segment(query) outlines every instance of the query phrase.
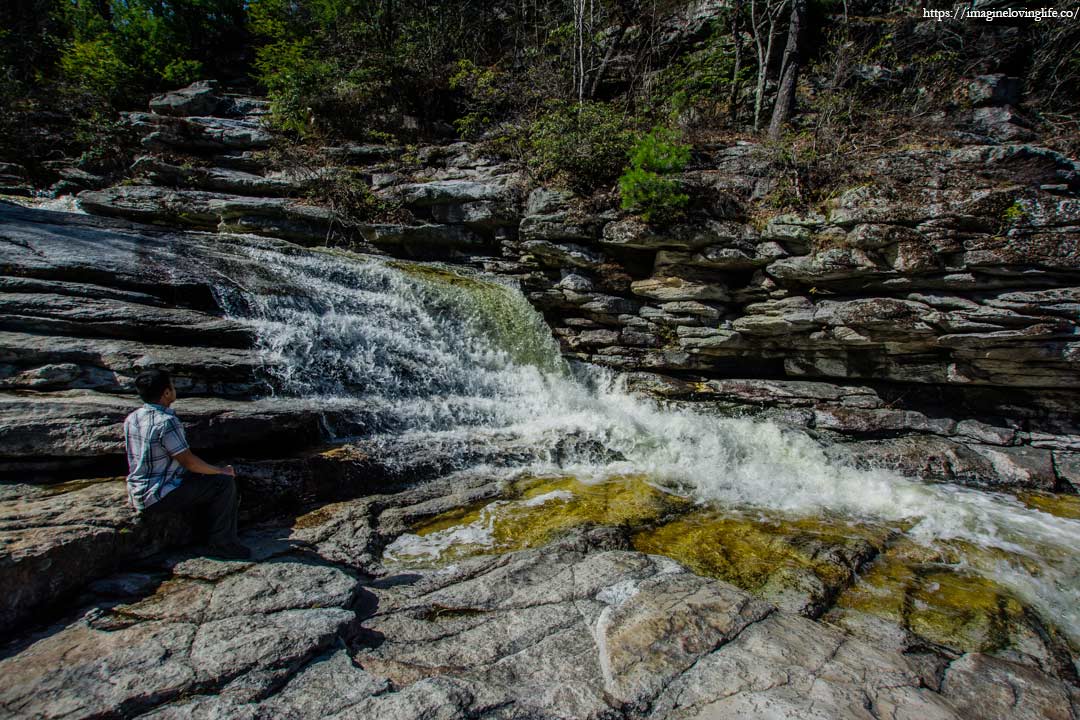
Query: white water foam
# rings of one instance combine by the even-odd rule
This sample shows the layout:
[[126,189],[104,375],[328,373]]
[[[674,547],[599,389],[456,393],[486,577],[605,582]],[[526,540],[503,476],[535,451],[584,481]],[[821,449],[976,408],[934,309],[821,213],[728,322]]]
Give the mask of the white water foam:
[[[960,539],[1035,560],[1041,571],[1033,573],[1021,563],[1003,560],[994,567],[972,568],[1006,585],[1080,643],[1080,523],[1030,509],[1008,496],[954,486],[928,484],[884,470],[862,470],[831,462],[822,447],[808,436],[767,422],[713,416],[689,410],[672,410],[630,395],[611,374],[595,369],[567,369],[547,328],[519,291],[505,284],[334,252],[236,246],[240,258],[227,272],[249,291],[234,300],[239,313],[254,324],[281,393],[360,402],[372,432],[411,436],[450,450],[514,441],[514,459],[503,472],[570,473],[587,480],[634,473],[726,508],[909,524],[908,536],[921,543]],[[455,543],[491,543],[489,520],[418,542],[414,535],[391,550],[405,555]]]

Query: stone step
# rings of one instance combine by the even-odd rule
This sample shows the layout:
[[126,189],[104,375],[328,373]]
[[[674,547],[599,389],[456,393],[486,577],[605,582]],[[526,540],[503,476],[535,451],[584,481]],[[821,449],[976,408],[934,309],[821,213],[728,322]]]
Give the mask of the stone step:
[[291,176],[283,173],[265,174],[223,167],[207,166],[184,166],[172,164],[151,156],[144,156],[137,159],[130,169],[135,177],[144,179],[153,185],[173,187],[255,197],[280,197],[300,195],[309,190],[320,180],[319,175],[313,173],[308,176]]
[[[265,218],[292,223],[291,232],[278,236],[308,244],[324,241],[333,219],[333,213],[328,209],[285,198],[271,197],[253,197],[215,192],[166,188],[147,185],[118,186],[99,191],[89,191],[78,194],[79,205],[87,212],[155,224],[163,224],[214,231],[223,225],[231,229],[243,228],[247,219]],[[258,232],[258,225],[254,223],[249,231]]]
[[0,293],[0,328],[22,332],[63,335],[80,335],[92,337],[139,339],[157,343],[184,342],[197,346],[214,347],[248,348],[254,344],[254,332],[250,326],[238,321],[214,316],[200,311],[174,307],[163,307],[108,298],[76,297],[51,293],[8,293]]
[[144,135],[142,145],[151,150],[175,150],[196,153],[267,149],[273,141],[273,134],[256,118],[229,118],[205,116],[172,117],[146,113],[126,113],[124,118],[128,125]]
[[268,363],[257,352],[223,347],[193,347],[189,345],[163,345],[130,340],[77,337],[8,332],[0,332],[0,390],[50,391],[80,389],[111,393],[135,393],[133,378],[144,369],[161,368],[170,371],[181,396],[214,396],[237,399],[247,399],[270,391]]
[[[81,390],[54,392],[0,392],[0,472],[17,479],[43,481],[41,475],[48,466],[57,471],[92,461],[120,472],[124,471],[122,425],[124,418],[142,403],[135,395],[124,396]],[[363,409],[359,403],[332,403],[282,398],[241,401],[212,398],[182,398],[175,406],[193,449],[219,456],[226,453],[253,456],[277,456],[323,443],[330,435],[347,436],[362,433]],[[26,475],[36,468],[38,474]]]

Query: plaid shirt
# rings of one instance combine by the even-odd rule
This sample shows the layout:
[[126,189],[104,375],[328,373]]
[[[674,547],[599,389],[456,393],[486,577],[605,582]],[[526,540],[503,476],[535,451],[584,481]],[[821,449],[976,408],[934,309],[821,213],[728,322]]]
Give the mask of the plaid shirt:
[[129,499],[136,510],[141,511],[158,501],[181,484],[186,472],[174,457],[189,448],[181,422],[172,410],[161,405],[148,403],[127,416],[124,423],[124,433],[129,472],[127,483]]

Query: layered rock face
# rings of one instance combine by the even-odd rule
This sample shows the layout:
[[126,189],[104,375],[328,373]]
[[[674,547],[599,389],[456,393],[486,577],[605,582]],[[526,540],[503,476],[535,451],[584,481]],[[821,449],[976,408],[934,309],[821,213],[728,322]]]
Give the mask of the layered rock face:
[[[769,189],[764,148],[749,143],[705,150],[684,181],[696,188],[700,207],[685,224],[659,229],[617,214],[588,212],[581,200],[559,190],[529,188],[524,172],[481,156],[467,143],[421,149],[404,158],[400,148],[358,145],[322,148],[315,170],[279,166],[263,151],[271,142],[256,120],[265,108],[256,100],[219,97],[201,86],[157,102],[155,113],[131,115],[130,121],[147,132],[144,144],[159,153],[139,159],[132,170],[140,183],[80,194],[79,203],[89,212],[165,224],[270,235],[308,244],[339,243],[400,257],[465,262],[516,278],[552,326],[567,356],[633,373],[632,383],[642,392],[781,420],[819,434],[831,442],[862,441],[834,451],[865,465],[882,465],[941,480],[1075,492],[1080,454],[1078,362],[1080,175],[1075,161],[1043,148],[971,133],[955,148],[898,150],[873,155],[817,210],[801,215],[771,215],[760,199]],[[298,197],[314,183],[344,171],[366,179],[377,197],[399,210],[393,223],[341,224],[329,209]],[[1000,78],[983,78],[971,86],[980,106],[997,106]]]

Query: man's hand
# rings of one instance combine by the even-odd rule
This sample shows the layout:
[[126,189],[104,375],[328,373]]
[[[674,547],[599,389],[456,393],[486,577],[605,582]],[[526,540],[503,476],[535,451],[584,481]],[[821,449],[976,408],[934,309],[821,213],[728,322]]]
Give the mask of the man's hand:
[[235,478],[235,469],[230,465],[220,467],[207,463],[197,456],[189,449],[174,456],[177,461],[186,469],[195,473],[207,475],[226,475]]

